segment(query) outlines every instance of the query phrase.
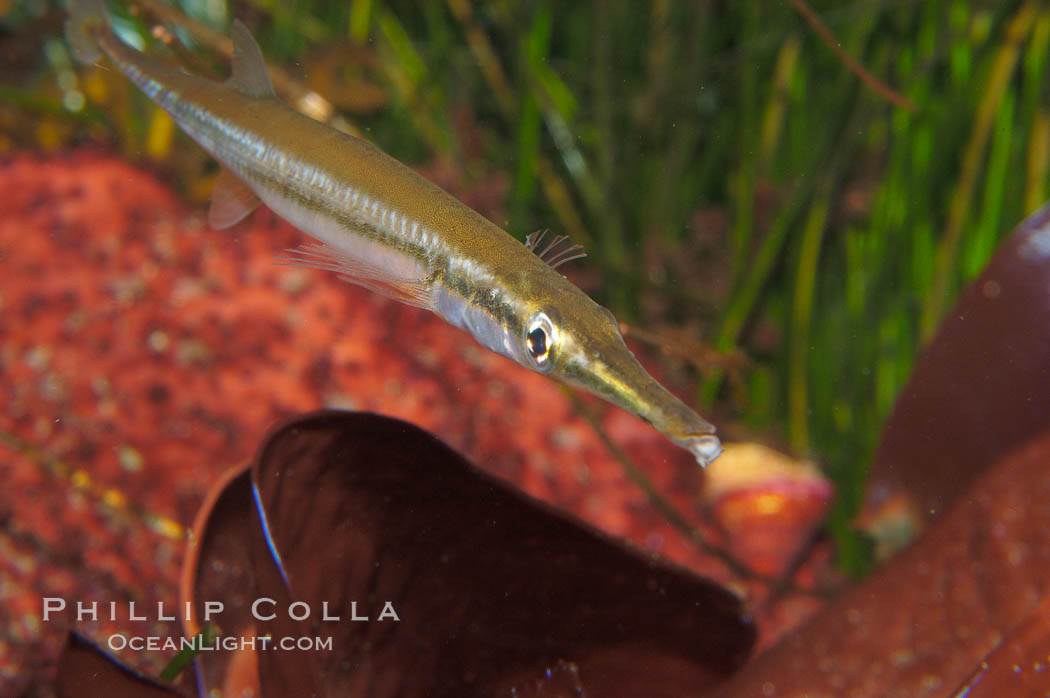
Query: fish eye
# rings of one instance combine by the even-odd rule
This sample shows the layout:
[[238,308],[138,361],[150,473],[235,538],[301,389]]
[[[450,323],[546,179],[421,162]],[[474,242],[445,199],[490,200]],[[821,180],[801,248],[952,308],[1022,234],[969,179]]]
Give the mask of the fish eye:
[[526,327],[524,340],[526,352],[534,368],[542,371],[549,370],[550,366],[551,351],[555,340],[555,330],[552,322],[545,313],[539,312],[533,316]]

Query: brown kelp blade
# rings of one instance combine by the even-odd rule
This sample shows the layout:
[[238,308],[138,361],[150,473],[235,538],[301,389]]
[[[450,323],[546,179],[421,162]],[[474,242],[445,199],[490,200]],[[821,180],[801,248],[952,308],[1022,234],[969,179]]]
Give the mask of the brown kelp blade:
[[[974,671],[1000,644],[1001,639],[1025,621],[1037,624],[1031,636],[1017,635],[1023,646],[1022,656],[1034,656],[1042,649],[1042,662],[1046,662],[1045,610],[1039,606],[1050,592],[1050,478],[1046,477],[1050,455],[1050,432],[988,469],[918,541],[866,581],[829,604],[802,629],[759,658],[714,694],[720,698],[765,695],[770,689],[778,698],[823,695],[863,697],[899,696],[926,697],[955,695],[952,690],[975,680]],[[988,695],[1025,695],[1008,691]],[[1039,673],[1033,664],[1024,668]]]
[[[255,615],[269,616],[270,605],[253,614],[252,604],[258,599],[267,597],[286,610],[291,603],[282,576],[267,539],[253,492],[250,465],[229,473],[212,491],[201,508],[193,527],[194,536],[187,550],[180,589],[180,609],[190,603],[191,617],[184,624],[185,635],[192,638],[209,625],[218,636],[237,640],[238,647],[199,654],[195,664],[197,680],[205,695],[218,690],[224,695],[259,695],[261,680],[270,679],[267,695],[317,694],[320,690],[316,669],[308,657],[298,656],[283,665],[281,674],[275,678],[259,674],[259,656],[264,650],[256,638],[267,633],[283,636],[296,632],[285,614],[270,621],[260,621]],[[222,603],[222,612],[207,617],[207,603]]]
[[183,696],[180,692],[152,681],[123,666],[86,639],[75,633],[70,633],[59,660],[55,684],[56,695],[60,698],[176,698]]
[[1000,696],[1011,696],[1015,698],[1044,698],[1050,694],[1050,597],[1046,597],[1025,620],[1007,634],[997,646],[979,662],[972,675],[951,695],[969,698],[996,698]]
[[875,506],[899,491],[909,494],[923,519],[939,513],[971,484],[980,471],[1050,426],[1050,205],[1027,218],[1003,244],[982,274],[967,287],[918,361],[887,422],[872,468],[870,495]]
[[[251,560],[254,589],[202,586],[194,594],[263,596],[276,599],[279,615],[291,599],[308,605],[311,618],[270,633],[331,638],[332,650],[257,653],[262,695],[276,695],[302,684],[304,667],[315,673],[321,693],[381,696],[480,696],[509,694],[512,689],[554,696],[571,689],[598,696],[678,696],[700,693],[733,672],[746,656],[755,635],[736,598],[717,585],[609,539],[477,469],[434,437],[407,423],[368,414],[321,412],[297,420],[275,432],[263,447],[251,475],[267,537],[264,541],[241,516],[212,516],[201,534],[200,571],[224,566],[223,559]],[[247,541],[248,555],[209,542],[218,539]],[[201,663],[230,662],[222,651],[201,656]],[[242,480],[230,482],[242,500],[250,495]],[[242,502],[229,504],[243,513],[251,508]],[[273,554],[268,560],[261,553],[269,543]]]

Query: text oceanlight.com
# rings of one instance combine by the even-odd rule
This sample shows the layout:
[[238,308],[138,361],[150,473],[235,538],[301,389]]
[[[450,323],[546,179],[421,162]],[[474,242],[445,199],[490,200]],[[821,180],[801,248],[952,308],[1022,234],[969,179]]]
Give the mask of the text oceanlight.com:
[[206,642],[202,636],[174,638],[170,637],[126,635],[121,632],[109,636],[107,643],[112,651],[121,651],[127,649],[135,651],[175,651],[192,650],[196,652],[249,650],[254,651],[278,650],[285,651],[331,651],[333,647],[332,637],[284,637],[276,638],[267,635],[255,636],[224,636],[212,638]]

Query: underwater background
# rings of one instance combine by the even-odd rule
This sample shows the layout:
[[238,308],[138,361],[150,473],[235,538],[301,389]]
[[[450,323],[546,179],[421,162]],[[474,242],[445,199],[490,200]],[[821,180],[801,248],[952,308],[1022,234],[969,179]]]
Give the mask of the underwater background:
[[[65,11],[60,2],[0,0],[0,621],[0,694],[46,695],[66,630],[40,621],[41,595],[155,603],[175,596],[188,525],[223,473],[248,461],[275,422],[322,407],[372,411],[415,423],[497,476],[611,533],[717,581],[744,598],[766,649],[915,533],[936,503],[857,526],[882,430],[920,357],[965,287],[981,273],[1012,229],[1048,199],[1050,8],[1039,2],[475,2],[196,0],[170,4],[150,0],[110,5],[123,38],[217,80],[228,75],[228,24],[239,17],[260,42],[280,97],[305,113],[374,142],[519,238],[546,227],[583,245],[589,255],[561,271],[616,315],[631,348],[656,376],[718,426],[723,441],[749,442],[708,473],[639,420],[497,358],[429,313],[388,301],[319,271],[279,266],[272,259],[303,236],[265,209],[230,231],[210,231],[204,217],[218,167],[120,74],[106,65],[78,66],[62,36]],[[156,675],[171,656],[128,656],[136,668]],[[78,629],[102,637],[120,623],[100,621]],[[990,446],[997,457],[1021,442],[1019,437]],[[1050,391],[1038,361],[1030,379]],[[967,369],[996,375],[997,364]]]

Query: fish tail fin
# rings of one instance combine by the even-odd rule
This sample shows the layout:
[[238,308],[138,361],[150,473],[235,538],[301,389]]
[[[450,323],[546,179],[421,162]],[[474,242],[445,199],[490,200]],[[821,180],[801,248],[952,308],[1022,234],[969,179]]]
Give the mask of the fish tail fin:
[[108,18],[103,0],[69,0],[69,11],[70,15],[65,24],[65,31],[66,37],[77,59],[85,63],[93,63],[101,57],[101,53],[96,33],[98,29],[108,26]]

